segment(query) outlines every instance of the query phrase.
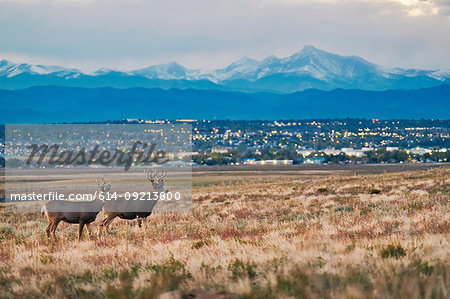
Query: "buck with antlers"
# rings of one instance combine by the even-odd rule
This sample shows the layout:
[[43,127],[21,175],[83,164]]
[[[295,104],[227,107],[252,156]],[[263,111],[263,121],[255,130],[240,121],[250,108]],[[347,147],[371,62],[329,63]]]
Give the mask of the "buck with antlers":
[[[107,202],[104,206],[103,209],[105,216],[100,225],[99,232],[99,237],[101,233],[103,226],[108,234],[109,233],[108,229],[113,220],[117,217],[121,219],[130,220],[137,219],[138,226],[141,227],[143,220],[150,216],[159,198],[159,195],[157,200],[125,200],[122,196],[116,200]],[[169,192],[164,186],[164,177],[168,174],[163,170],[159,175],[154,168],[151,173],[149,169],[145,171],[145,178],[150,181],[152,185],[153,192],[162,193]]]
[[52,201],[45,204],[41,210],[47,217],[49,222],[46,230],[47,238],[49,238],[51,233],[56,242],[56,237],[55,232],[60,222],[63,221],[72,224],[79,223],[78,240],[80,240],[85,225],[90,235],[91,233],[90,225],[96,218],[97,214],[101,211],[104,204],[101,194],[109,191],[111,186],[111,182],[105,182],[103,177],[100,182],[97,178],[97,182],[99,189],[94,200],[87,202]]

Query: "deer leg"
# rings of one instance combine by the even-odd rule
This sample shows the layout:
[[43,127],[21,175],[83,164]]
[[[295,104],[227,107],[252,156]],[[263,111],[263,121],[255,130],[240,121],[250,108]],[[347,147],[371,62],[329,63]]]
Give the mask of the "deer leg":
[[109,217],[107,216],[100,222],[100,226],[104,226],[107,221]]
[[86,228],[88,232],[90,238],[91,236],[92,238],[92,231],[91,227],[89,223],[86,223]]
[[51,221],[49,221],[48,225],[45,230],[47,238],[50,238],[50,233],[53,222]]
[[102,234],[102,229],[106,222],[108,218],[108,216],[107,216],[100,222],[99,226],[98,237],[100,238]]
[[57,241],[56,235],[55,233],[58,226],[61,220],[60,219],[56,219],[53,223],[53,224],[50,230],[51,230],[51,233],[55,241]]
[[98,238],[101,238],[102,232],[102,224],[99,225]]
[[146,232],[148,225],[149,221],[150,221],[148,217],[144,218],[144,222],[143,220],[144,225],[144,229]]
[[100,234],[102,226],[103,228],[104,226],[106,234],[109,235],[109,226],[111,222],[115,219],[115,215],[113,218],[112,215],[110,219],[110,217],[105,218],[100,225],[99,234]]
[[144,234],[144,227],[142,225],[143,221],[145,226],[145,218],[137,218],[138,226],[139,234],[142,235]]
[[113,218],[109,218],[105,225],[105,230],[107,235],[111,234],[110,233],[109,228],[109,226],[115,218],[114,216]]
[[84,222],[80,222],[79,227],[78,237],[78,241],[79,241],[81,240],[81,236],[83,231],[83,229],[85,225],[85,224]]

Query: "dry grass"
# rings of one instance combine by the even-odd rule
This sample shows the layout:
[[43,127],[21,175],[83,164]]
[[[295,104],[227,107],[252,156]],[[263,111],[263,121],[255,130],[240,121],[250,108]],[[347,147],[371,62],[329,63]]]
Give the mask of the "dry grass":
[[194,177],[193,210],[189,213],[159,213],[152,215],[146,228],[141,233],[134,222],[118,222],[113,225],[112,234],[106,240],[90,239],[86,236],[80,244],[76,240],[76,226],[64,224],[58,229],[60,240],[56,243],[47,241],[44,232],[46,221],[40,214],[0,214],[0,297],[99,297],[116,298],[153,297],[165,291],[199,289],[223,291],[251,298],[290,297],[341,297],[448,298],[450,294],[450,173],[445,168],[431,171],[422,171],[356,176],[318,176],[307,178],[293,174],[275,176],[270,179],[234,180],[227,181],[232,174],[224,174],[225,180],[216,175],[210,179],[213,184],[208,185],[208,173]]

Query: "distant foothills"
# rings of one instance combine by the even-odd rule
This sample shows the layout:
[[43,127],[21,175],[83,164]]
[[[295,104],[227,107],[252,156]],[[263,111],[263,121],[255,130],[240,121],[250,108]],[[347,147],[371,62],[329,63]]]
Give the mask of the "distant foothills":
[[178,89],[152,89],[140,88],[118,89],[109,87],[99,88],[87,88],[52,86],[40,86],[17,90],[0,90],[0,123],[55,123],[101,121],[111,119],[177,119],[181,118],[219,120],[268,120],[291,119],[337,118],[396,119],[450,119],[450,85],[413,90],[398,90],[376,91],[338,89],[329,91],[313,89],[288,94],[227,92],[214,90]]
[[391,68],[382,67],[355,56],[341,56],[323,51],[307,45],[301,50],[289,57],[281,58],[270,56],[262,60],[256,60],[245,57],[224,68],[210,71],[188,69],[174,62],[128,71],[102,69],[92,73],[85,73],[80,70],[54,66],[19,64],[4,60],[0,61],[0,123],[50,123],[99,121],[107,119],[175,119],[180,118],[245,120],[260,119],[267,120],[313,118],[422,119],[450,119],[450,70],[426,70]]

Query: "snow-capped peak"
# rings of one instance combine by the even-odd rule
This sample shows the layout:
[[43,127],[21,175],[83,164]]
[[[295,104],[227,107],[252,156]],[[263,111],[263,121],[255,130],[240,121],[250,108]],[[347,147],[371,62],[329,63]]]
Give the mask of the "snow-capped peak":
[[55,73],[59,76],[64,76],[69,75],[80,74],[81,72],[80,70],[67,68],[51,65],[33,65],[24,63],[18,64],[12,62],[7,60],[2,60],[0,63],[0,77],[2,76],[11,78],[20,74],[26,73],[34,75],[46,75]]
[[156,65],[141,69],[131,71],[132,74],[143,76],[150,79],[164,79],[168,80],[173,79],[186,79],[186,73],[187,69],[175,62],[171,62],[169,63]]

